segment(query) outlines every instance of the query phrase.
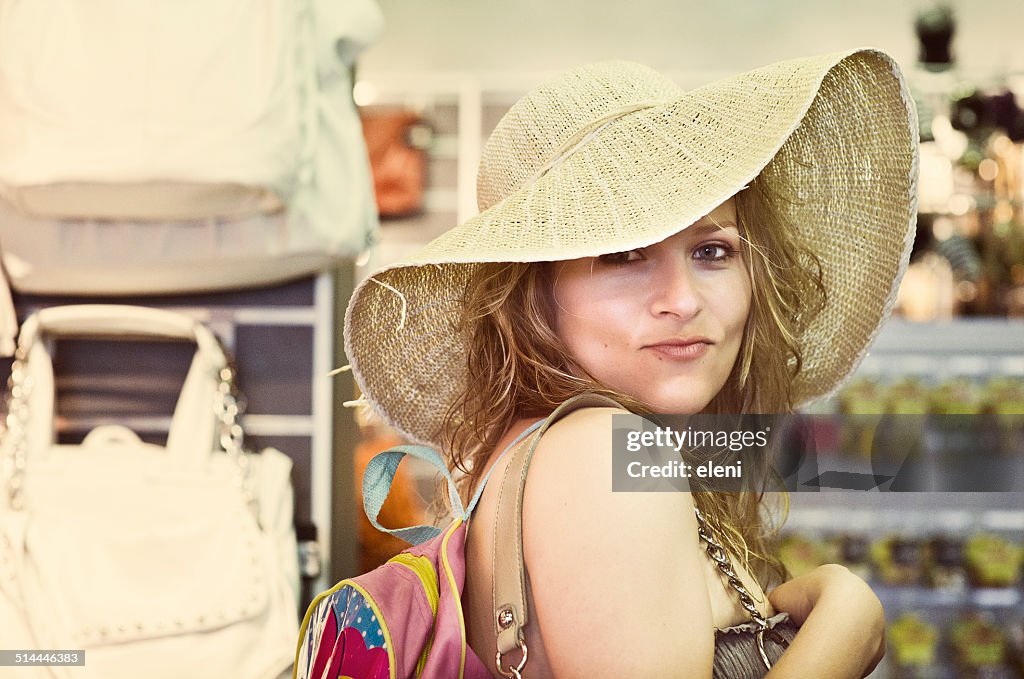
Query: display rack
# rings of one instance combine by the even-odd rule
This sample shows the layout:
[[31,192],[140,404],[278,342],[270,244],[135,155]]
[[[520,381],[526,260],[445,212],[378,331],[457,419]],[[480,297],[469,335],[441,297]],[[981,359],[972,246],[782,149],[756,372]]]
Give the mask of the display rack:
[[[823,544],[853,536],[873,545],[887,538],[903,540],[919,553],[929,541],[939,537],[962,541],[980,533],[999,535],[1019,545],[1024,545],[1024,493],[974,493],[825,491],[792,493],[785,533]],[[866,379],[892,384],[909,377],[932,386],[960,378],[980,383],[998,376],[1024,380],[1024,322],[976,318],[922,324],[892,319],[885,326],[852,380]],[[1024,627],[1024,585],[1005,587],[975,587],[966,580],[963,567],[953,567],[961,580],[943,587],[923,577],[909,584],[886,584],[864,554],[859,564],[884,606],[890,624],[908,612],[920,616],[939,631],[941,639],[934,664],[910,669],[896,666],[890,640],[890,653],[872,677],[919,677],[923,679],[952,679],[964,676],[965,669],[956,665],[950,646],[950,631],[955,623],[972,614],[1001,626],[1009,634]],[[1009,679],[1020,676],[1010,663],[985,669],[979,676]],[[838,411],[838,398],[816,404],[810,411],[825,413]]]
[[[237,361],[239,385],[247,402],[244,424],[250,449],[274,446],[292,458],[296,526],[316,526],[322,572],[307,586],[309,592],[325,589],[332,581],[354,574],[357,561],[352,453],[358,436],[350,410],[334,407],[335,403],[353,398],[350,376],[330,377],[329,372],[344,361],[334,320],[351,291],[352,263],[332,272],[273,287],[197,295],[125,298],[15,295],[19,319],[45,306],[82,303],[137,304],[181,312],[207,324],[221,339]],[[135,430],[145,440],[161,442],[167,435],[175,402],[192,356],[191,348],[181,343],[60,340],[55,363],[59,440],[78,442],[95,426],[115,422]],[[11,367],[8,359],[1,368],[5,376]]]

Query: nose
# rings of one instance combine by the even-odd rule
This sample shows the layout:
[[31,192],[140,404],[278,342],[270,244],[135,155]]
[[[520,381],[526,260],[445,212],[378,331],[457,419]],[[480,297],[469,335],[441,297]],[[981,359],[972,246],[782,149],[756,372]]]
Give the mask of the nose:
[[700,288],[688,259],[684,254],[679,252],[679,256],[667,257],[658,262],[650,295],[650,309],[652,314],[656,316],[672,315],[684,320],[695,317],[701,311],[704,303]]

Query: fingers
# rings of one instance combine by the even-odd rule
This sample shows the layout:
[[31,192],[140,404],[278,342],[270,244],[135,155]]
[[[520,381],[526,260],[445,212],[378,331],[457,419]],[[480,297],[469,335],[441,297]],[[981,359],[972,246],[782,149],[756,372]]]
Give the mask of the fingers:
[[775,610],[788,613],[795,623],[802,625],[813,608],[814,600],[807,581],[801,578],[796,578],[780,585],[774,589],[768,594],[768,598]]

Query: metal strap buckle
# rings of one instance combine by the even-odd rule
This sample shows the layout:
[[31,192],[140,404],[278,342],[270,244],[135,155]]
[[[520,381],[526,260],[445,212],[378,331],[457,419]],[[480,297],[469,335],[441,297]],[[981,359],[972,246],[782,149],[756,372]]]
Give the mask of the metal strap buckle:
[[518,665],[514,667],[510,665],[507,670],[502,666],[502,654],[499,650],[496,654],[496,666],[499,672],[503,676],[515,679],[522,679],[522,673],[527,661],[528,650],[525,641],[520,638],[518,646],[522,653],[522,658]]

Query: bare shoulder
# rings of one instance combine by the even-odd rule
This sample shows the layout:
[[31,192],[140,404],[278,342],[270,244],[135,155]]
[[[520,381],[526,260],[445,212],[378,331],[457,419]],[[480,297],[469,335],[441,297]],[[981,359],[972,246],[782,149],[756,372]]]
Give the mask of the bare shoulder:
[[[631,424],[627,418],[634,418],[632,426],[636,426],[640,418],[622,409],[599,407],[578,410],[553,424],[540,441],[531,464],[527,489],[527,501],[534,503],[535,508],[555,509],[560,506],[573,513],[613,514],[625,522],[640,522],[649,525],[661,518],[670,519],[674,527],[694,526],[689,536],[696,536],[692,496],[688,493],[644,493],[612,492],[613,450],[613,427]],[[617,510],[628,507],[647,510],[642,520],[632,515],[620,516]]]
[[[634,676],[709,676],[713,654],[713,625],[691,497],[688,493],[638,493],[612,492],[612,435],[614,415],[626,412],[612,408],[590,408],[576,411],[553,425],[542,437],[530,467],[524,507],[524,548],[535,607],[535,614],[555,676],[612,675],[618,673]],[[637,658],[645,658],[646,667],[637,667]]]
[[[676,534],[680,543],[698,547],[692,497],[689,493],[636,493],[612,491],[613,431],[616,416],[629,415],[625,410],[602,407],[581,409],[556,422],[544,435],[539,443],[530,467],[523,518],[529,522],[536,521],[538,528],[536,534],[542,536],[549,532],[543,527],[565,523],[574,524],[576,534],[585,535],[597,541],[616,541],[626,529],[658,536],[665,543]],[[665,529],[670,535],[660,534]]]

